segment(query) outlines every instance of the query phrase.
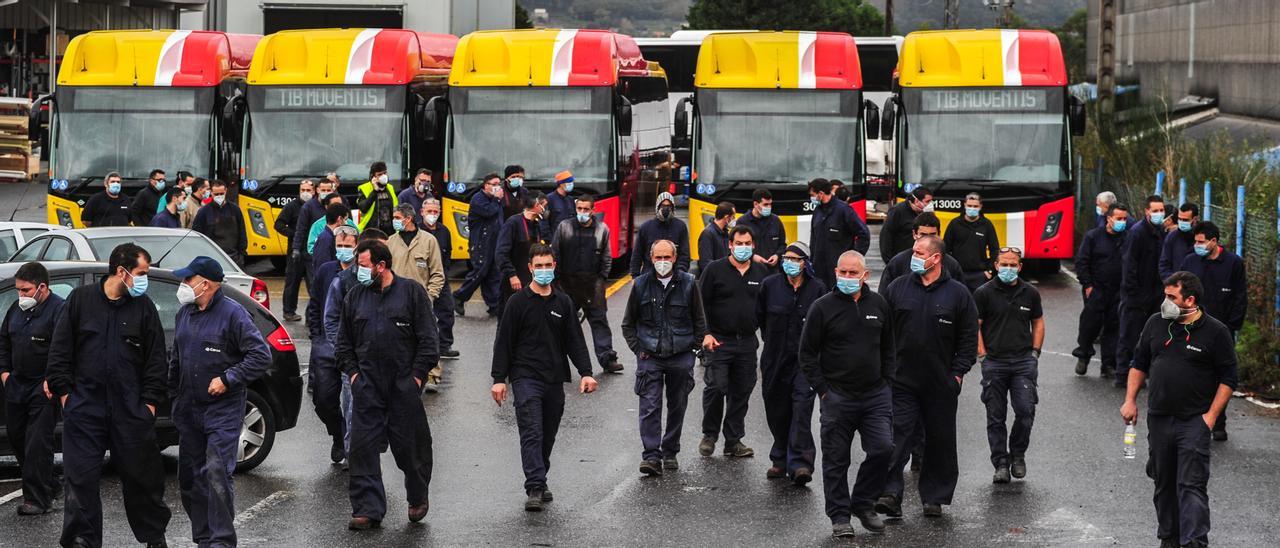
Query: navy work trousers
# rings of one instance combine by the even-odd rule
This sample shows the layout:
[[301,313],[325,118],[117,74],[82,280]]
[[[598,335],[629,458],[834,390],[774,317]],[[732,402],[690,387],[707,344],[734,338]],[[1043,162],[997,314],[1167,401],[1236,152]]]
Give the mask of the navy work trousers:
[[815,395],[807,381],[799,371],[796,353],[790,352],[779,360],[761,360],[760,364],[762,392],[767,423],[773,439],[769,455],[772,465],[786,470],[789,476],[802,467],[813,473],[816,449],[811,430],[813,404]]
[[473,247],[470,252],[471,256],[470,269],[467,273],[463,283],[452,296],[457,303],[465,305],[477,289],[481,290],[482,297],[490,315],[497,315],[499,311],[501,273],[495,264],[494,253],[492,249],[487,251]]
[[[854,512],[872,509],[877,498],[883,491],[887,478],[885,472],[893,456],[893,400],[891,388],[886,385],[881,390],[862,398],[849,397],[833,389],[827,391],[820,403],[820,433],[823,453],[822,464],[826,512],[833,524],[848,523]],[[858,470],[852,492],[848,484],[848,472],[851,465],[851,447],[856,433],[861,436],[861,447],[866,455]]]
[[[1010,458],[1023,458],[1028,448],[1038,400],[1037,384],[1038,374],[1038,359],[1029,356],[1021,359],[1005,360],[988,357],[982,363],[981,399],[987,410],[987,434],[993,465],[997,467],[1010,464]],[[1011,430],[1007,430],[1006,419],[1011,402],[1015,417]]]
[[1084,360],[1090,360],[1095,353],[1093,346],[1095,340],[1099,341],[1102,366],[1104,370],[1114,370],[1116,366],[1120,313],[1117,296],[1113,293],[1107,293],[1096,287],[1085,300],[1079,316],[1077,346],[1072,352],[1073,357]]
[[956,449],[956,415],[960,388],[953,379],[948,379],[952,390],[936,390],[925,393],[900,388],[893,390],[893,410],[894,450],[885,491],[901,500],[904,489],[903,469],[911,455],[912,445],[909,440],[920,439],[917,430],[923,430],[924,459],[918,484],[921,503],[951,504],[959,473]]
[[[638,358],[635,387],[635,392],[639,398],[639,430],[643,448],[642,459],[646,461],[656,461],[666,457],[674,457],[679,453],[683,422],[687,407],[689,395],[694,387],[694,356],[691,350],[665,358],[648,356]],[[662,416],[664,394],[666,399],[666,425],[664,431]]]
[[1125,384],[1136,346],[1142,330],[1150,316],[1158,311],[1158,303],[1153,308],[1141,304],[1127,303],[1122,300],[1120,307],[1118,336],[1116,350],[1115,384],[1121,387]]
[[310,363],[308,370],[309,383],[316,415],[325,426],[329,436],[335,439],[344,437],[346,425],[340,402],[343,383],[343,374],[338,368],[333,346],[322,337],[312,339]]
[[437,299],[433,300],[433,312],[437,320],[438,334],[438,341],[440,352],[452,349],[454,340],[453,329],[455,321],[455,311],[453,295],[447,282]]
[[745,434],[745,418],[748,408],[748,403],[757,381],[756,360],[757,340],[753,334],[743,338],[717,338],[722,344],[707,355],[704,377],[703,406],[704,415],[702,423],[703,435],[714,440],[718,438],[722,425],[726,446],[741,440]]
[[551,454],[564,410],[565,397],[561,383],[550,383],[531,377],[513,379],[510,384],[513,395],[520,441],[522,466],[525,477],[524,487],[527,494],[546,490]]
[[397,466],[404,474],[404,483],[409,506],[416,506],[427,503],[433,466],[432,438],[419,387],[413,378],[408,376],[391,379],[372,379],[360,374],[351,384],[352,404],[349,461],[349,492],[353,517],[366,517],[380,522],[386,514],[387,504],[379,457],[389,446]]
[[233,474],[235,469],[247,394],[242,390],[237,393],[227,393],[213,403],[194,402],[189,394],[182,394],[173,406],[173,420],[179,435],[179,459],[178,478],[182,505],[190,519],[193,539],[199,547],[232,547],[236,545]]
[[1149,453],[1147,472],[1155,484],[1153,500],[1158,521],[1157,536],[1162,539],[1172,539],[1182,546],[1198,541],[1207,545],[1210,526],[1210,513],[1207,489],[1210,472],[1210,448],[1211,430],[1200,414],[1184,418],[1174,416],[1149,414],[1147,418]]
[[6,425],[8,437],[13,447],[13,453],[21,470],[23,501],[44,509],[50,509],[57,487],[57,480],[54,476],[54,449],[57,406],[44,394],[42,380],[22,380],[12,373],[4,386],[6,405]]

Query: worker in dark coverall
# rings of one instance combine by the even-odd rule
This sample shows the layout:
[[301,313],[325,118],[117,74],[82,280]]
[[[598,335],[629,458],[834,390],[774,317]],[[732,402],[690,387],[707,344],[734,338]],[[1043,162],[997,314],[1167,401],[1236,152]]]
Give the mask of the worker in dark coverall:
[[171,513],[164,501],[163,465],[155,434],[155,408],[167,399],[167,359],[163,327],[153,302],[146,295],[151,258],[147,250],[127,242],[114,248],[109,256],[107,274],[96,284],[82,285],[71,292],[56,323],[49,352],[47,383],[51,392],[59,398],[63,409],[63,463],[66,491],[61,545],[68,547],[102,547],[102,514],[100,483],[104,454],[109,450],[122,487],[125,512],[136,539],[150,547],[166,546],[165,532]]
[[1093,342],[1098,339],[1101,358],[1100,374],[1104,378],[1110,378],[1115,374],[1118,329],[1119,323],[1119,304],[1122,274],[1122,248],[1129,222],[1129,207],[1122,203],[1111,204],[1105,216],[1106,224],[1090,230],[1086,233],[1075,256],[1076,274],[1079,281],[1084,302],[1079,318],[1077,344],[1071,355],[1077,358],[1075,372],[1078,376],[1087,374],[1089,362],[1094,354]]
[[248,386],[265,374],[271,362],[271,352],[245,308],[222,292],[223,270],[217,260],[199,255],[186,267],[174,271],[174,275],[183,280],[177,292],[177,300],[182,306],[176,315],[174,347],[169,366],[169,391],[173,401],[172,418],[179,435],[179,460],[178,475],[182,504],[190,519],[193,541],[200,547],[234,547],[236,543],[233,475],[244,417]]
[[828,287],[834,287],[834,269],[839,256],[845,251],[854,250],[865,254],[870,244],[870,233],[868,228],[847,203],[835,198],[830,181],[819,178],[810,182],[808,188],[813,208],[810,237],[808,242],[812,252],[812,264],[818,278]]
[[18,298],[6,313],[0,329],[0,382],[4,385],[7,434],[21,472],[23,501],[16,511],[20,515],[40,515],[51,510],[53,500],[61,486],[54,476],[54,448],[57,408],[44,384],[52,331],[65,300],[50,291],[48,270],[38,262],[28,262],[20,267],[13,277]]
[[496,244],[500,229],[505,221],[503,214],[503,190],[501,178],[496,174],[485,175],[482,186],[471,195],[467,218],[468,248],[470,267],[462,284],[453,295],[458,316],[465,316],[465,303],[470,300],[476,290],[480,289],[489,316],[497,316],[500,297],[500,271],[495,263]]
[[397,466],[403,471],[408,504],[408,520],[418,522],[425,518],[429,508],[429,486],[433,467],[432,438],[421,396],[423,383],[439,359],[436,321],[425,288],[415,281],[395,275],[391,270],[392,256],[386,243],[369,239],[356,247],[356,286],[344,297],[335,353],[340,367],[350,379],[352,398],[349,461],[349,496],[353,507],[348,529],[361,530],[378,526],[386,514],[386,498],[379,455],[389,446]]
[[1122,277],[1120,295],[1120,310],[1116,357],[1115,387],[1127,386],[1126,380],[1139,335],[1148,318],[1158,310],[1163,299],[1158,264],[1165,235],[1165,205],[1161,196],[1151,195],[1145,202],[1145,215],[1126,230],[1125,239],[1122,249]]

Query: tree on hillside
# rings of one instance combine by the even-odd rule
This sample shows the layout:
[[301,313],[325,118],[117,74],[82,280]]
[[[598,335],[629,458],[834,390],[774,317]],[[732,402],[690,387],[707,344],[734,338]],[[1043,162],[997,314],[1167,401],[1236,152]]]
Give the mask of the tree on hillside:
[[1086,35],[1088,19],[1087,9],[1080,9],[1071,15],[1062,26],[1054,30],[1059,39],[1068,73],[1068,82],[1077,83],[1085,81],[1086,73]]
[[793,0],[782,2],[775,0],[694,0],[689,10],[688,18],[689,28],[711,30],[732,29],[832,31],[846,32],[856,36],[882,36],[884,29],[884,17],[876,8],[859,0]]

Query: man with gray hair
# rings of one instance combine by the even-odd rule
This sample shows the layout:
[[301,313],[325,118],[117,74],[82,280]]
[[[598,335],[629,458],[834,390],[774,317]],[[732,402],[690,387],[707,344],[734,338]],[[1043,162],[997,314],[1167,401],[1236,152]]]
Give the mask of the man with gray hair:
[[[392,215],[392,224],[397,233],[388,238],[387,244],[392,256],[391,269],[396,275],[415,281],[424,287],[432,302],[438,299],[446,282],[439,245],[434,236],[417,228],[416,223],[417,212],[411,204],[398,204]],[[429,392],[436,392],[442,376],[442,370],[437,362],[428,373],[424,388]]]
[[1117,197],[1112,191],[1103,191],[1096,196],[1095,203],[1095,227],[1103,227],[1107,221],[1108,212],[1111,206],[1117,202]]
[[943,240],[947,251],[960,265],[963,272],[963,279],[959,280],[972,292],[992,278],[995,262],[1000,246],[995,227],[989,219],[982,215],[982,200],[978,193],[970,193],[964,198],[964,214],[947,225]]
[[[636,278],[629,296],[622,322],[623,337],[629,347],[637,355],[636,392],[639,397],[639,428],[643,448],[640,472],[648,476],[661,476],[664,470],[677,470],[683,421],[689,396],[694,387],[694,350],[709,338],[700,295],[692,274],[676,269],[677,249],[672,241],[661,239],[653,243],[649,252],[649,260],[653,267]],[[662,401],[665,393],[667,403],[667,419],[664,433],[662,418]]]

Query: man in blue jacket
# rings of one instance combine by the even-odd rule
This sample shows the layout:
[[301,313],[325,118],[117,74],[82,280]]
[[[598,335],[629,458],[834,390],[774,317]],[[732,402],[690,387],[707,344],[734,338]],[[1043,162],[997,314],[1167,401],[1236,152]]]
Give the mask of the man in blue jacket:
[[810,182],[808,186],[813,211],[809,241],[813,259],[812,264],[818,279],[822,280],[827,287],[833,287],[835,282],[835,266],[839,256],[845,251],[854,250],[865,255],[870,246],[870,233],[868,227],[847,203],[835,198],[831,181],[819,178]]
[[757,301],[756,313],[764,345],[760,361],[762,392],[768,426],[773,438],[770,454],[771,465],[765,476],[770,479],[788,477],[799,486],[812,480],[816,450],[811,429],[814,392],[799,369],[798,356],[801,334],[812,304],[828,292],[826,286],[809,271],[809,247],[803,243],[795,241],[786,248],[781,257],[782,272],[765,277]]
[[1075,256],[1076,274],[1081,287],[1084,304],[1079,316],[1077,346],[1071,354],[1078,359],[1075,370],[1076,375],[1087,375],[1088,364],[1094,354],[1093,342],[1100,337],[1101,373],[1102,378],[1109,378],[1115,373],[1119,314],[1118,308],[1122,278],[1122,246],[1129,219],[1129,207],[1122,203],[1111,204],[1107,216],[1107,223],[1086,233]]
[[4,385],[7,435],[21,471],[23,501],[16,511],[20,515],[38,515],[51,511],[53,498],[60,487],[54,475],[54,446],[57,409],[43,383],[45,376],[51,337],[56,319],[65,301],[50,290],[48,270],[38,262],[28,262],[20,267],[13,278],[17,299],[9,308],[0,327],[0,383]]
[[634,278],[645,272],[652,271],[653,267],[647,252],[656,241],[665,240],[672,242],[676,247],[675,270],[688,273],[690,267],[691,257],[689,232],[686,223],[675,216],[674,205],[674,197],[669,192],[662,192],[657,197],[655,203],[655,218],[645,221],[637,230],[631,256],[629,272]]
[[746,226],[753,231],[756,248],[754,260],[763,264],[769,268],[771,273],[778,273],[780,258],[786,248],[785,229],[780,219],[772,213],[773,197],[769,190],[761,188],[752,192],[753,206],[751,210],[738,217],[737,222],[738,226]]
[[454,347],[453,327],[455,320],[454,303],[452,291],[448,288],[447,283],[452,262],[452,231],[441,220],[441,202],[435,198],[429,197],[423,201],[421,209],[423,224],[420,228],[434,236],[439,244],[442,265],[446,278],[446,286],[441,292],[439,298],[433,301],[433,311],[437,319],[437,325],[439,334],[440,354],[442,358],[455,359],[461,354]]
[[169,390],[173,403],[172,418],[179,435],[179,460],[178,475],[182,504],[190,519],[193,541],[200,546],[232,546],[236,545],[233,473],[235,469],[248,386],[265,374],[271,362],[271,352],[247,311],[222,291],[224,273],[220,264],[212,258],[199,255],[186,267],[174,271],[174,275],[183,280],[176,294],[181,307],[176,315],[174,347],[169,366]]
[[[1203,287],[1203,294],[1199,303],[1205,312],[1225,325],[1235,338],[1243,326],[1247,307],[1247,284],[1244,259],[1225,248],[1220,244],[1220,231],[1214,223],[1206,221],[1197,224],[1194,230],[1193,252],[1183,259],[1178,270],[1190,272],[1200,279]],[[1220,413],[1213,429],[1213,440],[1224,441],[1229,438],[1225,428],[1226,413]]]
[[125,512],[136,539],[150,547],[166,547],[165,532],[171,513],[164,501],[165,475],[155,433],[156,407],[167,399],[167,359],[163,327],[153,302],[146,295],[151,258],[146,249],[127,242],[114,248],[108,257],[108,270],[97,284],[80,286],[71,292],[56,323],[50,345],[47,380],[50,392],[59,398],[63,411],[63,464],[66,492],[61,546],[99,548],[102,544],[102,514],[100,484],[104,456],[108,448],[121,483]]
[[490,316],[497,316],[500,296],[500,272],[494,263],[497,238],[503,222],[503,190],[501,178],[495,172],[485,176],[482,187],[471,196],[467,219],[470,268],[463,283],[453,295],[458,315],[465,315],[465,304],[472,296],[476,290],[480,290]]
[[1171,231],[1164,235],[1159,260],[1159,270],[1161,279],[1166,279],[1176,271],[1184,258],[1193,252],[1194,237],[1193,230],[1199,222],[1199,208],[1197,204],[1188,202],[1180,205],[1176,214],[1176,229]]
[[507,219],[500,229],[494,253],[497,268],[501,273],[501,288],[498,315],[500,319],[508,299],[530,283],[532,274],[528,266],[529,250],[532,245],[545,242],[549,238],[542,233],[543,227],[542,218],[547,208],[547,198],[539,191],[533,191],[524,195],[522,212]]
[[346,456],[345,445],[345,419],[341,410],[340,395],[343,386],[342,375],[338,368],[332,340],[326,336],[324,318],[329,305],[328,298],[329,289],[336,277],[354,264],[354,250],[357,243],[358,233],[354,227],[343,225],[334,229],[336,259],[320,266],[309,286],[315,288],[316,294],[307,307],[307,324],[311,346],[308,373],[308,381],[316,415],[325,426],[328,434],[332,439],[330,458],[333,463],[341,463]]
[[918,487],[925,517],[941,517],[943,505],[951,504],[959,473],[956,450],[956,413],[964,375],[971,369],[977,354],[978,321],[976,307],[972,296],[964,284],[951,278],[941,265],[945,247],[939,237],[927,236],[916,241],[913,247],[912,276],[897,279],[883,292],[891,310],[898,368],[893,383],[894,451],[885,492],[876,505],[876,511],[895,519],[902,516],[901,503],[904,489],[903,470],[913,448],[908,441],[917,438],[915,430],[922,427],[924,431],[924,459]]
[[439,358],[436,324],[428,295],[422,285],[410,279],[400,277],[391,272],[392,254],[384,242],[364,241],[356,249],[356,276],[358,283],[343,301],[336,353],[340,367],[350,378],[353,404],[349,461],[349,494],[352,506],[352,517],[348,525],[351,530],[363,530],[378,526],[386,514],[386,500],[379,455],[389,447],[405,477],[409,521],[418,522],[425,518],[429,508],[429,488],[433,465],[431,432],[421,399],[422,385]]
[[1163,286],[1158,267],[1164,234],[1165,205],[1161,196],[1153,195],[1147,198],[1144,217],[1127,230],[1122,251],[1122,277],[1120,297],[1120,313],[1116,357],[1115,386],[1124,388],[1138,338],[1148,318],[1158,310],[1163,298]]

